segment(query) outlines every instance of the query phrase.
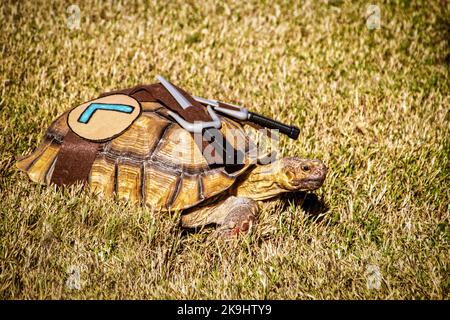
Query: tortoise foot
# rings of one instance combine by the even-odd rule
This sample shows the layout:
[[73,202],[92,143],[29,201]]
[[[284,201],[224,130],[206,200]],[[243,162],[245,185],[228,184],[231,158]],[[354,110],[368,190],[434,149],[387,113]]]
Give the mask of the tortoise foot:
[[245,198],[231,197],[225,203],[224,209],[228,212],[220,223],[218,223],[219,226],[212,235],[215,238],[224,238],[226,239],[235,238],[240,235],[249,233],[252,229],[255,221],[255,216],[258,209],[257,202],[251,199]]
[[253,225],[253,221],[247,221],[242,224],[242,226],[237,226],[233,228],[225,227],[220,227],[215,230],[211,236],[214,238],[219,239],[219,238],[226,239],[230,239],[237,238],[241,235],[244,235],[250,233],[252,229]]

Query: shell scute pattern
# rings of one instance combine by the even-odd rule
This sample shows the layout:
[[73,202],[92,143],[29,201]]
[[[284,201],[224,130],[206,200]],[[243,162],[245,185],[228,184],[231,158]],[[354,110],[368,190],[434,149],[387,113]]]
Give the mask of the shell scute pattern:
[[[99,143],[99,148],[89,173],[87,184],[93,191],[101,196],[110,197],[116,194],[120,198],[133,202],[139,202],[160,210],[182,210],[193,206],[224,191],[233,185],[235,179],[258,160],[249,155],[249,150],[254,147],[247,134],[239,123],[221,116],[222,124],[221,132],[234,147],[239,149],[245,154],[244,163],[240,169],[230,173],[223,167],[209,167],[207,162],[190,133],[183,129],[168,116],[166,107],[156,102],[141,102],[142,113],[127,130],[120,135],[106,142]],[[39,147],[30,155],[21,159],[18,164],[19,169],[27,172],[33,181],[41,183],[50,183],[56,159],[64,137],[70,129],[67,125],[67,111],[52,123]]]
[[170,123],[166,120],[161,119],[151,114],[143,114],[134,122],[132,126],[121,135],[111,141],[109,151],[120,156],[126,156],[138,159],[145,159],[149,157],[158,144],[163,132]]
[[49,184],[58,152],[64,136],[69,130],[66,123],[67,119],[67,113],[64,113],[55,120],[47,130],[41,142],[35,150],[30,155],[19,157],[17,165],[20,170],[27,172],[30,179],[34,182],[42,184]]

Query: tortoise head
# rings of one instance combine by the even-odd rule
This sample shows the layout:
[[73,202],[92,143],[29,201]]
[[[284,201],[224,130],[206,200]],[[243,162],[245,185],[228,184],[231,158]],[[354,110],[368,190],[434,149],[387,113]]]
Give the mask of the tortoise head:
[[286,157],[269,164],[264,164],[258,166],[250,172],[237,188],[237,195],[243,197],[248,197],[257,200],[265,200],[286,192],[301,191],[311,191],[317,189],[322,186],[327,174],[327,168],[322,161],[315,159],[303,159],[295,157]]
[[303,159],[295,157],[287,157],[279,160],[277,178],[279,186],[287,191],[311,191],[320,188],[325,180],[328,169],[322,161],[317,159]]

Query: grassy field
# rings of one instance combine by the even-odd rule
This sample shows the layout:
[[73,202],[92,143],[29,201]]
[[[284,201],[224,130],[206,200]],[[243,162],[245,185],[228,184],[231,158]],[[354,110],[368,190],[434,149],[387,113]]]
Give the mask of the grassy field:
[[[1,1],[0,7],[0,94],[0,299],[146,298],[153,299],[450,299],[450,135],[449,67],[450,9],[449,1],[376,1],[381,15],[378,29],[375,16],[367,17],[369,1],[295,1],[247,1],[243,2],[181,1],[132,3],[100,2]],[[324,186],[302,204],[293,197],[277,200],[260,213],[256,230],[246,238],[226,243],[208,238],[213,228],[188,233],[179,227],[179,214],[164,214],[114,201],[97,200],[79,186],[65,189],[36,185],[14,167],[17,157],[34,150],[52,120],[67,109],[94,98],[104,91],[130,87],[140,83],[154,83],[158,73],[197,95],[243,104],[258,112],[301,127],[301,135],[297,141],[282,138],[282,154],[320,158],[331,168]],[[77,12],[67,8],[74,3],[80,8],[79,29],[76,22]]]

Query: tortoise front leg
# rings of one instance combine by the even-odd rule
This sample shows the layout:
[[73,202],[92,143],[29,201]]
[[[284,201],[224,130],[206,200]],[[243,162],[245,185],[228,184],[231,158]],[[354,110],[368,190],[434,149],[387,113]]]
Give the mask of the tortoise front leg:
[[183,227],[193,228],[213,223],[218,225],[218,229],[214,232],[214,236],[224,237],[228,238],[237,235],[242,232],[247,233],[253,225],[258,209],[258,202],[249,198],[231,196],[219,204],[199,208],[182,216],[181,220]]

